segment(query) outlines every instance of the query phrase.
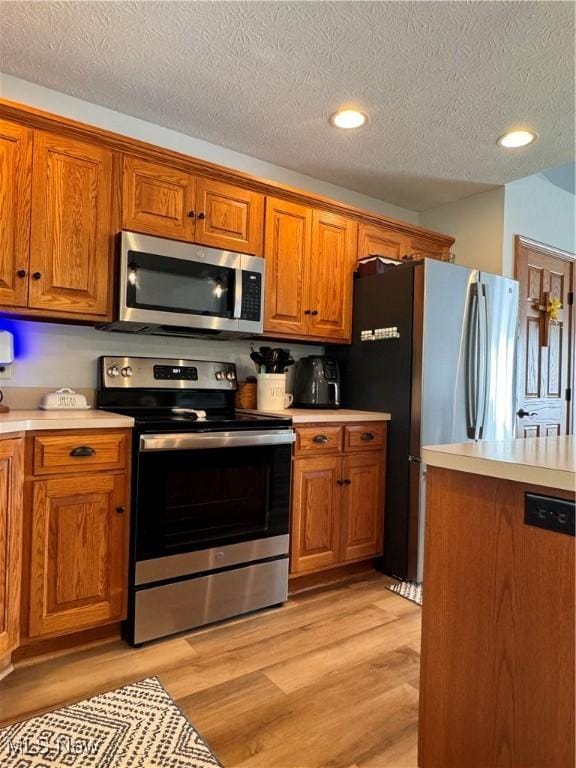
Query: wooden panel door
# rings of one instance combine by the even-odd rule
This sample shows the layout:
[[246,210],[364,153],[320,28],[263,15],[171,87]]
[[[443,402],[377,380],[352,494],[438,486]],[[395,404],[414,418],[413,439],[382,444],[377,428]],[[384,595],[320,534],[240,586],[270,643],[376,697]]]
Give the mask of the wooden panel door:
[[33,510],[31,545],[30,602],[29,633],[31,637],[56,633],[63,634],[121,619],[123,615],[127,550],[126,476],[122,474],[100,474],[35,481],[33,491]]
[[109,150],[73,139],[36,131],[34,142],[32,214],[32,232],[30,266],[29,306],[33,308],[91,316],[106,316],[108,307],[109,282],[113,257],[112,191],[113,153]]
[[123,167],[122,223],[123,229],[186,241],[193,241],[195,232],[195,177],[183,171],[134,157],[124,156]]
[[[520,283],[520,328],[518,354],[517,437],[534,437],[564,435],[573,431],[567,390],[574,386],[571,377],[571,341],[574,330],[574,308],[572,303],[574,287],[574,262],[570,255],[546,246],[518,237],[516,241],[516,276]],[[550,300],[559,301],[562,305],[556,322],[549,319],[545,308]]]
[[23,492],[22,488],[23,478],[23,439],[2,439],[0,443],[0,672],[3,665],[2,660],[18,645],[19,639],[20,611],[20,593],[22,562],[22,517],[23,513],[22,502]]
[[312,239],[312,261],[309,304],[311,313],[309,317],[309,335],[338,339],[351,339],[353,285],[353,273],[356,265],[357,243],[357,224],[347,218],[315,209],[313,216]]
[[206,178],[198,178],[196,189],[197,212],[196,235],[196,242],[212,247],[255,255],[262,256],[263,250],[264,220],[264,195],[232,185]]
[[346,456],[343,460],[342,476],[344,483],[343,490],[341,553],[341,560],[346,561],[371,557],[382,553],[383,543],[384,499],[385,455],[380,451]]
[[342,486],[341,482],[342,462],[341,457],[321,457],[315,458],[298,459],[294,461],[292,518],[291,547],[291,574],[314,570],[338,563],[340,558],[340,523]]
[[449,260],[450,256],[450,248],[441,244],[434,240],[430,240],[423,236],[419,237],[412,237],[409,241],[409,255],[416,257],[426,257],[435,258],[441,260]]
[[6,121],[0,120],[0,305],[22,307],[27,305],[29,262],[32,159],[32,131],[20,125]]
[[408,238],[402,234],[385,228],[367,224],[360,224],[358,236],[358,259],[376,255],[397,260],[401,260],[404,256],[410,252],[410,242]]
[[308,325],[308,305],[311,260],[312,208],[282,200],[268,197],[266,203],[265,249],[264,254],[266,262],[266,285],[264,327],[265,331],[292,334],[306,334]]

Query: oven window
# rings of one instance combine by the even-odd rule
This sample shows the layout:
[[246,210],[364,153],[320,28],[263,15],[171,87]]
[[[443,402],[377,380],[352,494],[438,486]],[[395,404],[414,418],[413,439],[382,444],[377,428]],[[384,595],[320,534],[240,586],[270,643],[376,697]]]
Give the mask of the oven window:
[[233,318],[235,284],[235,271],[231,268],[212,265],[140,252],[128,251],[127,302],[128,307],[228,318]]
[[137,559],[146,559],[288,533],[291,450],[289,446],[259,447],[144,453],[139,456],[136,527]]

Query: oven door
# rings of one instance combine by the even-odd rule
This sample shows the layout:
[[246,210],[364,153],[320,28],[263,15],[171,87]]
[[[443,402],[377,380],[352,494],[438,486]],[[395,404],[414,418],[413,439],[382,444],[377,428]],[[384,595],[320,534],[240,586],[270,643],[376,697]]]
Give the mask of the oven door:
[[124,231],[121,238],[119,321],[159,325],[188,327],[216,331],[238,331],[242,308],[242,255]]
[[291,461],[291,446],[295,434],[290,430],[157,434],[140,436],[136,484],[135,523],[135,560],[142,561],[223,547],[242,542],[288,536],[289,528]]

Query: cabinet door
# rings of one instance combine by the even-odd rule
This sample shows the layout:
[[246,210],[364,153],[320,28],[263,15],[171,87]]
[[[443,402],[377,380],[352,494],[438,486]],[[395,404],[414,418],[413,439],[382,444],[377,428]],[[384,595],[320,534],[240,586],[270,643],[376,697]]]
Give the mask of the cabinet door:
[[29,633],[31,637],[52,634],[62,634],[103,624],[123,617],[127,548],[126,477],[122,474],[99,474],[35,481],[33,489],[33,514],[31,544],[31,556]]
[[357,223],[344,217],[321,211],[314,211],[312,234],[312,261],[310,293],[309,335],[339,339],[351,339],[353,279],[357,250]]
[[341,480],[342,459],[338,457],[323,457],[311,459],[297,459],[294,464],[291,552],[291,572],[296,573],[315,570],[338,563],[340,556],[339,546],[340,538]]
[[23,307],[27,305],[29,253],[32,158],[32,131],[14,123],[0,120],[0,305]]
[[370,452],[370,453],[350,455],[344,458],[342,475],[344,482],[342,520],[341,559],[345,561],[371,557],[382,553],[383,544],[384,497],[385,457],[383,452]]
[[22,525],[23,441],[19,439],[6,439],[0,441],[0,669],[2,665],[2,657],[6,656],[18,645],[19,639],[20,609],[20,591],[22,560]]
[[450,248],[443,244],[433,240],[430,240],[423,236],[419,237],[412,237],[410,243],[410,254],[417,256],[424,256],[434,258],[441,260],[448,260],[450,256]]
[[212,247],[261,256],[263,251],[264,210],[264,198],[261,194],[232,185],[205,178],[198,178],[196,189],[197,211],[196,242]]
[[194,240],[195,224],[195,177],[183,171],[137,158],[125,156],[123,166],[122,223],[123,229],[136,231],[171,238],[190,241]]
[[359,224],[358,252],[358,259],[376,255],[397,260],[403,259],[405,255],[409,253],[411,248],[409,239],[400,233],[379,226],[364,224]]
[[311,258],[312,208],[269,197],[266,202],[266,220],[265,237],[266,283],[264,330],[289,334],[306,334],[308,326],[306,311],[308,307]]
[[109,282],[113,255],[112,193],[113,152],[98,146],[43,132],[35,132],[34,142],[32,214],[32,233],[30,265],[29,307],[91,316],[107,315]]

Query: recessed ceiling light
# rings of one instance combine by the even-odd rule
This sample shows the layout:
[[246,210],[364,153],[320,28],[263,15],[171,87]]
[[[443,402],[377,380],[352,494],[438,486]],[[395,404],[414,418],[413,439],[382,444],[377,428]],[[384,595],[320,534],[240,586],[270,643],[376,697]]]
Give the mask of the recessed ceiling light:
[[344,129],[351,129],[359,127],[365,124],[367,120],[367,115],[355,109],[345,109],[338,111],[331,116],[330,121],[333,126]]
[[532,143],[536,140],[537,136],[534,132],[526,130],[515,130],[507,133],[500,137],[497,142],[499,145],[505,148],[518,148],[526,146]]

